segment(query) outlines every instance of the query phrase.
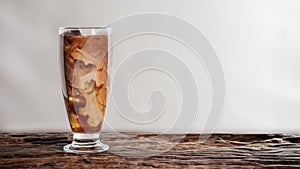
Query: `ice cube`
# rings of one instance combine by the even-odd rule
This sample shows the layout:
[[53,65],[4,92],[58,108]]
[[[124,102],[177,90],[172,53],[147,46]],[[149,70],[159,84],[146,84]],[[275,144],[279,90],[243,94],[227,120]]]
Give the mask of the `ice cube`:
[[85,84],[85,90],[88,94],[94,92],[95,86],[96,86],[96,82],[93,80],[88,80],[90,81],[86,81]]
[[63,35],[68,36],[80,36],[81,34],[82,33],[78,30],[69,30],[63,33],[65,34]]

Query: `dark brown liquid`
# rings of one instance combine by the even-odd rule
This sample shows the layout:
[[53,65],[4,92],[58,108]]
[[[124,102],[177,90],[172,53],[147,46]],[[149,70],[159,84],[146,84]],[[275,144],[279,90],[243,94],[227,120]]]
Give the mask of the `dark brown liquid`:
[[62,62],[63,66],[64,84],[63,94],[70,124],[73,132],[86,133],[90,133],[99,132],[101,128],[105,112],[106,105],[107,85],[107,75],[108,53],[108,40],[106,35],[81,36],[77,34],[73,35],[64,34],[66,35],[61,35],[61,41],[63,44],[63,58]]

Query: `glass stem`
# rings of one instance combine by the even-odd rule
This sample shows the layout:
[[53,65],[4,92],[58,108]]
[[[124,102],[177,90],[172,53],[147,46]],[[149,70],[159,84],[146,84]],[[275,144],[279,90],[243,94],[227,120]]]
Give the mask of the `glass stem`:
[[109,146],[101,142],[99,137],[100,135],[100,133],[94,133],[90,134],[82,133],[73,133],[73,139],[72,143],[65,146],[64,147],[64,151],[70,153],[82,154],[89,153],[96,153],[105,151],[109,149]]
[[100,140],[100,134],[98,133],[93,134],[77,133],[73,133],[73,141],[71,145],[71,146],[75,148],[78,147],[78,148],[80,147],[84,147],[88,148],[89,147],[93,147],[98,144],[99,144]]

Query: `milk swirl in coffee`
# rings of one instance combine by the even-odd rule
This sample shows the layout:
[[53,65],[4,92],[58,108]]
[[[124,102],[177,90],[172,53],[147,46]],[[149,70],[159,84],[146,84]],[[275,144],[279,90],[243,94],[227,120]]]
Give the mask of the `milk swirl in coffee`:
[[64,81],[64,98],[72,131],[78,133],[91,133],[100,131],[105,113],[107,93],[107,75],[108,53],[108,39],[107,35],[83,35],[78,31],[69,31],[61,35],[61,41],[63,47]]

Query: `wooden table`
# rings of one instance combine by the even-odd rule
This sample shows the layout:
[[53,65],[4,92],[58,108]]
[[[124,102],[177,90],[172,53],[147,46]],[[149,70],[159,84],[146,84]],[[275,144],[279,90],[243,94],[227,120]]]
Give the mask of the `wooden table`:
[[[106,133],[102,134],[103,141],[111,146],[110,150],[101,154],[91,154],[81,155],[67,154],[62,151],[63,145],[70,143],[71,137],[70,133],[51,133],[29,134],[14,134],[2,133],[0,136],[0,168],[99,168],[265,168],[300,168],[300,137],[294,135],[272,134],[240,134],[236,135],[232,134],[215,134],[203,143],[199,143],[199,135],[195,134],[183,135],[166,135],[146,134],[128,133],[124,136],[112,133]],[[151,157],[146,157],[150,155],[155,155]],[[169,147],[170,150],[166,151]]]

